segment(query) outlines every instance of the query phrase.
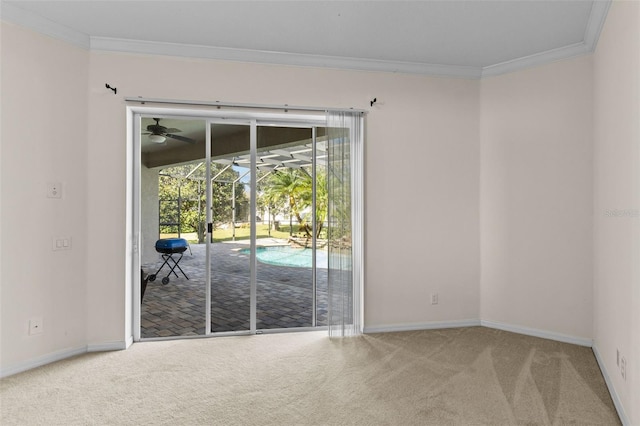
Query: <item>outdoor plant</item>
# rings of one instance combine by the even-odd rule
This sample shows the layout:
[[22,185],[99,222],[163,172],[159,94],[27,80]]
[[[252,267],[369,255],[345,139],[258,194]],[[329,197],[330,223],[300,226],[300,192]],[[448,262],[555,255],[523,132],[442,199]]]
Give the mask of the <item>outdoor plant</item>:
[[[162,169],[159,176],[160,228],[160,233],[177,233],[179,223],[181,233],[197,232],[198,238],[198,243],[204,243],[206,234],[206,200],[205,169],[204,164],[187,164]],[[215,224],[232,222],[232,209],[231,205],[232,189],[231,183],[238,178],[239,173],[229,168],[220,175],[212,185],[212,216]],[[236,185],[236,206],[243,206],[247,204],[244,185]],[[217,174],[224,168],[220,164],[211,163],[212,174]]]

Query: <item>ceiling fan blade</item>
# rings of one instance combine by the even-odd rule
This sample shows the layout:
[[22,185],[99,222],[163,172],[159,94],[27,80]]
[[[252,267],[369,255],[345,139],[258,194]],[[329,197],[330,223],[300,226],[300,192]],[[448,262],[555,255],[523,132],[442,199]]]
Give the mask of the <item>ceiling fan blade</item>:
[[169,134],[164,135],[168,138],[170,138],[184,142],[195,144],[196,142],[196,140],[186,137],[177,135]]
[[182,132],[182,130],[175,128],[166,128],[163,130],[167,133],[177,133]]

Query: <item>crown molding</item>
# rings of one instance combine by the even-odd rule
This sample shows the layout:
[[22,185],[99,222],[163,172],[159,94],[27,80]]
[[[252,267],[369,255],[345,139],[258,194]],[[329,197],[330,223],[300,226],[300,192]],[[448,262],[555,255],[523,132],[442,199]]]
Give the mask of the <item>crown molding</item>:
[[482,78],[500,75],[535,67],[570,58],[590,53],[588,46],[583,42],[547,51],[489,66],[482,68]]
[[594,52],[607,16],[609,10],[613,0],[595,0],[592,7],[584,37],[584,42],[587,47],[589,52]]
[[499,75],[534,67],[573,57],[592,53],[595,49],[612,0],[594,0],[583,41],[563,47],[504,62],[483,67],[474,67],[421,63],[388,61],[360,58],[353,58],[229,48],[101,37],[92,37],[34,14],[5,2],[1,2],[1,19],[21,25],[41,33],[89,50],[195,58],[280,65],[342,69],[364,71],[418,74],[469,79],[477,79]]
[[91,50],[172,56],[243,62],[248,62],[294,66],[315,67],[399,73],[424,74],[439,76],[467,78],[481,78],[481,69],[477,67],[454,66],[418,63],[375,60],[370,59],[315,55],[243,49],[226,48],[207,46],[135,40],[100,37],[91,37]]
[[594,52],[611,4],[613,0],[594,0],[583,40],[577,43],[516,59],[484,67],[482,69],[481,78],[490,77],[530,68]]
[[40,33],[85,49],[90,49],[90,37],[87,35],[60,24],[41,17],[37,15],[8,3],[2,2],[0,5],[0,19],[28,28]]

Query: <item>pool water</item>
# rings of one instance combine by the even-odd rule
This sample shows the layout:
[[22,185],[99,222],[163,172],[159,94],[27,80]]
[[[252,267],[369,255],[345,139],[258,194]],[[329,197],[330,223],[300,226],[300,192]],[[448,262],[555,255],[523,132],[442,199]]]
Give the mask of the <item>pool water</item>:
[[[312,268],[312,249],[308,248],[295,248],[288,246],[272,246],[270,247],[257,247],[256,252],[257,259],[261,262],[272,265],[294,267],[299,267]],[[317,250],[316,253],[317,268],[322,268],[327,269],[328,261],[328,255],[326,251],[321,250]],[[249,248],[240,250],[240,253],[248,255],[251,253]]]

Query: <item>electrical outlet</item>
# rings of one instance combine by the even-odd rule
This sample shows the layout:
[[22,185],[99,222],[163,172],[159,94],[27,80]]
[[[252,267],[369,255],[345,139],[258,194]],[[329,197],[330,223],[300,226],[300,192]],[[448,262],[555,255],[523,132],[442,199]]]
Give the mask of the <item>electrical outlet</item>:
[[43,322],[43,318],[41,317],[34,317],[29,320],[29,335],[33,335],[38,334],[44,332]]
[[432,293],[431,296],[431,304],[433,305],[437,305],[439,302],[439,298],[438,293]]
[[626,358],[623,356],[620,360],[620,368],[621,374],[624,380],[626,380]]
[[62,183],[58,182],[49,182],[47,185],[47,197],[50,198],[55,198],[59,199],[62,198]]

